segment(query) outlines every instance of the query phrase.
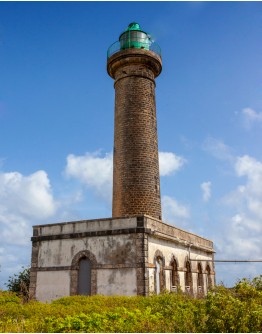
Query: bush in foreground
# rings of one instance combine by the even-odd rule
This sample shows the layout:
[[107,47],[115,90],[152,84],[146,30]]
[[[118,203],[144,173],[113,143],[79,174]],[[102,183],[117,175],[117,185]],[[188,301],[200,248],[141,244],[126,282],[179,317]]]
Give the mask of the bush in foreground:
[[99,296],[87,297],[83,296],[65,297],[48,304],[32,301],[24,304],[15,294],[7,292],[0,292],[0,332],[203,332],[260,332],[262,328],[262,293],[261,286],[262,276],[252,281],[246,280],[241,281],[232,289],[227,289],[223,286],[219,286],[209,293],[205,299],[193,299],[181,293],[175,294],[166,294],[148,297],[123,297],[117,296],[113,297]]

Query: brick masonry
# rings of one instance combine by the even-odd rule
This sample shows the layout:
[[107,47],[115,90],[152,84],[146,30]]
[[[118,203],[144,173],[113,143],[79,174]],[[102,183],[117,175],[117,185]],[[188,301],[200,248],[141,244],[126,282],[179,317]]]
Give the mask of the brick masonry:
[[155,78],[160,74],[162,66],[160,58],[154,53],[148,50],[130,49],[129,50],[121,51],[109,58],[107,66],[109,75],[115,80],[115,117],[114,140],[114,159],[113,182],[113,217],[121,217],[144,214],[148,215],[161,220],[161,208],[160,191],[159,168],[157,126],[155,96]]

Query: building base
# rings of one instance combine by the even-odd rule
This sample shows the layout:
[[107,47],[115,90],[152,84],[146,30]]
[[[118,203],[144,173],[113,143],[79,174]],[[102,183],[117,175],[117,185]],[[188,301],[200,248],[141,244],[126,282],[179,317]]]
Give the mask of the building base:
[[145,296],[163,291],[174,291],[181,290],[194,295],[206,294],[208,288],[214,284],[215,278],[213,263],[214,248],[211,241],[164,223],[149,216],[136,216],[125,218],[114,218],[79,221],[33,226],[31,275],[30,284],[30,295],[40,301],[50,301],[61,297],[80,294],[93,295],[97,294],[106,295],[141,295]]

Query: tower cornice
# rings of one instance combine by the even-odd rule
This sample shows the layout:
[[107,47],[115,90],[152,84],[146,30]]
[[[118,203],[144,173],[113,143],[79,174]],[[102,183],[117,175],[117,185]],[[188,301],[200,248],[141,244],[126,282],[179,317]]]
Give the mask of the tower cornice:
[[162,62],[161,57],[154,52],[149,50],[138,49],[134,48],[135,49],[130,49],[122,50],[114,54],[108,59],[107,64],[107,71],[110,76],[115,80],[115,75],[119,68],[131,65],[142,65],[148,67],[154,74],[155,79],[162,71]]

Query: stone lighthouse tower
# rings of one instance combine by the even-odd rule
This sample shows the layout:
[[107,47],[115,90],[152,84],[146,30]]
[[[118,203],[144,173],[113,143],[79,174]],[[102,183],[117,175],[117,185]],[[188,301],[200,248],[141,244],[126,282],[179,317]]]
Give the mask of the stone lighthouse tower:
[[112,217],[89,220],[73,221],[33,226],[30,289],[31,296],[41,301],[50,301],[60,297],[74,295],[148,295],[166,290],[174,293],[180,289],[185,292],[196,296],[205,294],[214,283],[215,277],[213,262],[214,251],[212,241],[168,224],[162,221],[160,192],[158,146],[155,95],[155,78],[161,73],[162,62],[160,49],[140,27],[138,23],[131,23],[120,36],[118,41],[109,47],[107,55],[107,72],[114,79],[115,95],[115,109],[113,189],[113,204]]
[[155,96],[155,78],[161,73],[162,63],[160,55],[160,49],[157,44],[152,42],[149,35],[142,31],[138,23],[131,23],[125,32],[120,35],[119,40],[110,47],[108,51],[107,72],[114,79],[115,97],[114,159],[113,180],[113,204],[112,213],[113,217],[120,217],[145,214],[161,220],[161,210],[157,128]]

